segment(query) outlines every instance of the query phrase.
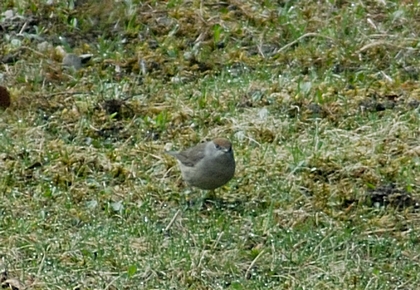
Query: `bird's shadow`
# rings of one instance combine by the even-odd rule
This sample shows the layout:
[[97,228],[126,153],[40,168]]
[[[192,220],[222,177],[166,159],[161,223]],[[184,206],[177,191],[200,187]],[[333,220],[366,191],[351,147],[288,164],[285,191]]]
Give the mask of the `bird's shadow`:
[[245,209],[247,201],[239,199],[229,200],[214,196],[206,196],[208,197],[197,198],[185,201],[184,204],[184,210],[197,210],[201,211],[220,210],[226,210],[239,212],[243,212]]

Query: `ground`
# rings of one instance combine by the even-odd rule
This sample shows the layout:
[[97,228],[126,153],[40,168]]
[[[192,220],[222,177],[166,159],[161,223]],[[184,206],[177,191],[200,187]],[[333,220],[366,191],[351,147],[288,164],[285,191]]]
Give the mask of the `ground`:
[[[3,0],[0,9],[0,257],[0,281],[4,288],[19,289],[416,289],[420,283],[419,244],[420,217],[419,212],[420,160],[419,131],[420,5],[409,1],[176,1],[82,1]],[[176,161],[163,151],[183,149],[214,137],[224,137],[232,141],[237,163],[236,177],[209,199],[199,202],[206,193],[188,186],[182,181]]]

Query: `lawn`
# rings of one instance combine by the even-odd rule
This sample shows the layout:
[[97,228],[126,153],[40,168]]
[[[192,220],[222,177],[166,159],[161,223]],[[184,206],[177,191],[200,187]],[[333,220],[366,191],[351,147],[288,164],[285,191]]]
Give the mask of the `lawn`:
[[[86,1],[3,0],[0,6],[0,109],[0,284],[7,289],[410,289],[420,286],[420,144],[420,21],[420,5],[415,1],[246,1],[238,0],[216,1],[138,1],[96,0]],[[216,190],[216,197],[204,201],[205,192],[188,186],[181,178],[177,162],[164,150],[179,150],[218,136],[232,140],[237,164],[235,177],[225,186]]]

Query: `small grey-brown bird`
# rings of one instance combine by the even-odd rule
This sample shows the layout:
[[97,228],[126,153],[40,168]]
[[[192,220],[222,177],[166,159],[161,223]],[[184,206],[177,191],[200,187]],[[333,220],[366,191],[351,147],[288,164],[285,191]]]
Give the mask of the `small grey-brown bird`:
[[181,171],[183,179],[190,185],[205,190],[213,190],[224,185],[233,178],[236,166],[231,142],[224,138],[217,138],[211,141],[199,144],[195,146],[179,152],[171,151],[165,152],[177,158]]

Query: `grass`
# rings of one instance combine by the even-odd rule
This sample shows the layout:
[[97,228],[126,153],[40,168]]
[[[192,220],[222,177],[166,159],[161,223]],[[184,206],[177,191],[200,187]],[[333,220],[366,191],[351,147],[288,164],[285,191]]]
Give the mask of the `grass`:
[[[1,8],[1,58],[0,83],[11,93],[11,106],[0,110],[0,232],[1,280],[2,286],[17,289],[415,289],[420,282],[418,231],[420,227],[418,208],[419,192],[419,93],[418,28],[419,5],[401,1],[369,1],[350,3],[346,1],[284,1],[142,1],[73,1],[51,5],[39,0],[6,1]],[[237,166],[235,178],[224,187],[217,190],[218,203],[187,207],[187,199],[195,200],[202,193],[183,184],[175,159],[162,153],[167,149],[180,149],[217,136],[233,140]],[[61,67],[62,52],[93,55],[79,71]],[[6,17],[11,10],[20,17]]]

